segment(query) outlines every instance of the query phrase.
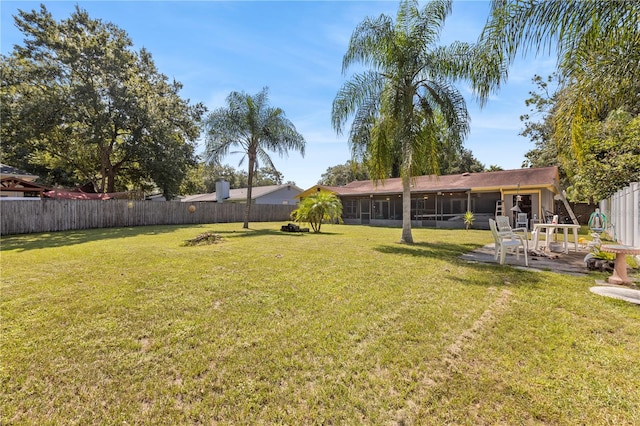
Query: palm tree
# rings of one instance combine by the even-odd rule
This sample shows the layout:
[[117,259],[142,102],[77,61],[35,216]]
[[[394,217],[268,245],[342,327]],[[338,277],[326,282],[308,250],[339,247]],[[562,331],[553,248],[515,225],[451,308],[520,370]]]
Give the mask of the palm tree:
[[342,214],[343,208],[340,199],[333,193],[326,191],[320,191],[313,195],[302,199],[297,209],[292,212],[291,217],[297,222],[306,222],[310,224],[315,234],[319,233],[323,221],[332,221],[336,220],[342,223]]
[[443,0],[429,2],[421,8],[416,0],[405,0],[400,3],[395,24],[391,17],[383,14],[376,18],[367,18],[355,28],[343,61],[343,73],[352,65],[360,63],[372,69],[354,75],[343,85],[333,102],[332,119],[333,128],[340,134],[347,119],[353,115],[349,139],[353,157],[367,163],[372,179],[383,180],[388,177],[395,160],[400,159],[400,175],[403,187],[403,222],[401,242],[412,243],[410,178],[418,171],[434,173],[438,171],[437,159],[443,148],[442,121],[447,129],[445,142],[460,146],[469,129],[469,118],[464,98],[453,84],[460,79],[470,81],[481,104],[502,78],[503,71],[496,56],[478,46],[457,42],[447,47],[436,46],[445,18],[451,12],[452,2]]
[[513,62],[517,55],[556,49],[558,56],[558,71],[562,78],[560,90],[564,95],[558,101],[558,111],[556,117],[556,138],[566,146],[573,147],[573,154],[579,154],[584,130],[582,125],[593,120],[600,121],[611,111],[634,103],[631,108],[638,108],[637,83],[640,79],[640,3],[636,1],[569,0],[540,1],[493,0],[490,15],[481,37],[481,43],[499,51],[507,63]]
[[[206,147],[205,154],[209,162],[219,164],[220,160],[229,154],[243,153],[240,164],[248,157],[248,181],[246,207],[243,228],[248,228],[254,176],[262,161],[268,168],[276,169],[269,155],[269,151],[278,153],[281,157],[287,155],[290,148],[299,151],[304,157],[305,141],[302,135],[296,131],[295,126],[287,119],[283,110],[279,108],[270,107],[268,103],[268,88],[264,87],[260,92],[253,96],[247,94],[243,92],[232,92],[226,99],[227,105],[212,112],[205,121],[206,131]],[[230,151],[234,147],[238,147],[239,151]]]

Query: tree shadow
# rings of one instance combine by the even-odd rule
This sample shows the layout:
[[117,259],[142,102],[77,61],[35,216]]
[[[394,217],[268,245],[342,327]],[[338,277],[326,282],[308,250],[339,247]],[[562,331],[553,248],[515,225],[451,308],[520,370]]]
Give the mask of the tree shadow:
[[[445,260],[452,263],[453,267],[459,266],[467,268],[471,268],[479,273],[497,275],[502,277],[503,283],[513,287],[525,286],[529,288],[535,288],[541,283],[539,270],[524,268],[524,261],[521,265],[500,265],[499,263],[470,261],[461,257],[464,255],[482,247],[482,244],[466,243],[456,244],[439,242],[435,243],[425,242],[410,244],[381,245],[373,249],[381,253],[416,257],[416,258]],[[488,282],[484,284],[476,280],[455,276],[447,276],[448,279],[467,285],[495,286],[495,282]]]
[[7,251],[12,250],[23,251],[46,248],[51,248],[75,245],[95,241],[117,239],[134,237],[144,235],[158,235],[172,232],[179,228],[184,227],[184,225],[163,225],[161,226],[149,226],[118,228],[103,228],[53,232],[33,234],[22,234],[7,236],[2,236],[2,242],[0,245],[0,251]]
[[[30,234],[22,234],[3,236],[0,246],[0,252],[13,250],[20,251],[68,246],[95,241],[117,239],[135,237],[143,235],[158,235],[173,232],[178,229],[182,229],[191,225],[180,224],[178,225],[162,225],[119,228],[103,228]],[[215,230],[215,224],[211,224],[210,232],[231,237],[236,237],[240,238],[266,236],[276,236],[284,238],[299,238],[305,235],[341,235],[340,233],[330,232],[312,233],[284,232],[279,229],[246,229],[242,228],[238,230]],[[201,229],[202,225],[196,225],[198,229],[194,229],[194,236],[206,231]]]
[[273,236],[296,237],[306,236],[329,235],[344,235],[339,232],[327,232],[323,231],[316,233],[312,231],[308,232],[286,232],[279,229],[263,229],[243,228],[240,230],[234,230],[216,231],[216,233],[234,235],[240,237],[249,237],[266,236],[264,235]]
[[415,257],[446,258],[454,258],[480,247],[482,245],[470,243],[456,244],[437,242],[438,243],[424,242],[408,244],[399,243],[392,245],[381,245],[373,249],[386,254],[410,255]]

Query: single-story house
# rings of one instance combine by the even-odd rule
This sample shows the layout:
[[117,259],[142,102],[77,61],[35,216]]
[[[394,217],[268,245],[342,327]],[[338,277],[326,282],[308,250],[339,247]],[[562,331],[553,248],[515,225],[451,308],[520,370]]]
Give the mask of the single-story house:
[[[554,212],[554,197],[558,192],[556,185],[559,180],[558,167],[545,167],[439,176],[431,175],[412,178],[411,191],[411,214],[412,226],[421,227],[454,228],[463,227],[463,216],[467,210],[473,212],[475,217],[474,227],[488,229],[488,219],[498,214],[508,215],[515,219],[517,211],[527,214],[527,220],[543,220]],[[345,224],[365,224],[389,226],[399,226],[402,222],[402,183],[400,178],[392,178],[382,181],[355,181],[343,186],[336,187],[316,185],[301,193],[298,197],[303,198],[321,190],[329,191],[339,196],[343,205],[343,219]]]
[[24,198],[37,198],[41,197],[43,192],[49,188],[33,183],[39,176],[31,174],[9,165],[0,164],[0,197],[7,199]]
[[[295,205],[298,201],[298,195],[304,191],[295,185],[289,184],[283,184],[279,185],[273,185],[252,187],[251,199],[253,204],[266,204]],[[181,199],[182,202],[203,202],[246,203],[248,188],[230,189],[228,181],[218,181],[216,184],[216,192],[204,194],[188,195]]]
[[69,189],[57,188],[52,188],[33,183],[39,176],[33,175],[11,166],[0,164],[0,197],[5,200],[36,200],[44,198],[81,200],[105,200],[118,198],[121,199],[129,199],[130,192],[105,193],[95,193],[91,184],[84,185],[83,187]]

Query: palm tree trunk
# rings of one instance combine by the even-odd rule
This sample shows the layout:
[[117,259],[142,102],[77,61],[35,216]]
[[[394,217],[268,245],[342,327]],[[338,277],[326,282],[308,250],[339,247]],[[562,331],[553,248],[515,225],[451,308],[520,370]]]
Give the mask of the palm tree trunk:
[[247,195],[245,213],[243,228],[248,230],[249,226],[248,224],[250,216],[252,196],[252,188],[254,175],[255,163],[255,155],[249,154],[249,162],[248,160],[249,166],[248,174]]
[[410,182],[410,178],[406,172],[402,177],[403,194],[402,203],[402,208],[403,212],[402,217],[402,232],[401,243],[411,244],[414,242],[413,240],[411,228],[411,201]]

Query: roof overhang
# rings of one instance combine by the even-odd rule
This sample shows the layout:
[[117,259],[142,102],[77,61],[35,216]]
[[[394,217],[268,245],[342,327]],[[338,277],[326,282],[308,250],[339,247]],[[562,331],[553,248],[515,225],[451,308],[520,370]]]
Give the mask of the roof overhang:
[[47,190],[48,188],[44,186],[22,179],[15,177],[3,177],[0,181],[0,191],[9,192],[34,192],[41,193]]
[[[458,175],[430,176],[418,176],[412,179],[411,194],[460,193],[480,193],[497,192],[503,194],[532,193],[547,190],[553,193],[557,193],[556,183],[559,179],[558,168],[554,167],[536,168],[489,172],[471,173],[465,173]],[[400,178],[391,178],[383,182],[367,181],[355,181],[347,185],[336,187],[320,185],[315,185],[299,194],[299,198],[307,197],[321,190],[332,192],[341,197],[367,197],[380,195],[385,196],[403,194]]]

